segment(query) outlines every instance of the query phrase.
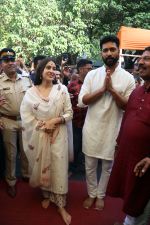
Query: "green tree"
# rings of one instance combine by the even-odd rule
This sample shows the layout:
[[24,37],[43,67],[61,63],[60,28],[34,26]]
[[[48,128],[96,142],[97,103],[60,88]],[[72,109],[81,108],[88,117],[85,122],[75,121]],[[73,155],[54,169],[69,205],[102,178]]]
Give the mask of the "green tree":
[[27,0],[0,0],[0,28],[0,48],[8,46],[14,48],[18,53],[22,53],[27,58],[37,54],[58,55],[63,52],[67,52],[82,56],[85,52],[88,57],[98,57],[99,53],[99,38],[103,35],[111,33],[117,34],[120,26],[140,27],[141,28],[150,29],[150,0],[135,0],[131,1],[127,0],[31,0],[33,1]]

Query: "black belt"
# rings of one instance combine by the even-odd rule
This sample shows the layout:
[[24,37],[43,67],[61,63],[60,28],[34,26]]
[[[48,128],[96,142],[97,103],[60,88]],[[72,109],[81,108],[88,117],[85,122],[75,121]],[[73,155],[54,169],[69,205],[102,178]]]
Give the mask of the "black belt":
[[7,115],[3,114],[1,114],[1,118],[2,117],[6,118],[17,121],[21,120],[21,119],[20,115],[16,116]]

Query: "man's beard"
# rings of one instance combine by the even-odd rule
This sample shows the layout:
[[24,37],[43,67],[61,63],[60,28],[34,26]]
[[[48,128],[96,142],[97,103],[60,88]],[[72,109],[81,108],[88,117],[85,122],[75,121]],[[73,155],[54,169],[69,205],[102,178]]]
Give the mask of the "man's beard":
[[[146,67],[142,65],[140,63],[138,68],[139,70],[139,76],[145,81],[150,81],[150,73],[147,72],[147,67]],[[142,74],[145,73],[144,75]],[[147,74],[147,75],[146,76],[146,74]]]
[[143,75],[139,76],[145,81],[150,82],[150,76],[141,76]]
[[106,66],[111,67],[112,67],[118,62],[119,58],[120,57],[114,57],[116,58],[112,57],[103,58],[102,56],[103,62],[104,62]]

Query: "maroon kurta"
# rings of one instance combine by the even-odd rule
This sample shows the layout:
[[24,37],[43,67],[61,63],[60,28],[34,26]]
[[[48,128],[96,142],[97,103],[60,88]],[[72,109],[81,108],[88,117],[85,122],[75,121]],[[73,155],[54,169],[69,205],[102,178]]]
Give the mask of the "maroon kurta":
[[145,90],[144,85],[134,90],[131,95],[128,104],[122,123],[119,135],[117,140],[119,147],[117,156],[114,163],[107,190],[107,195],[114,197],[120,197],[124,199],[123,211],[127,214],[135,217],[139,216],[142,212],[147,203],[150,198],[150,169],[140,178],[135,176],[134,169],[135,165],[142,159],[150,155],[150,90],[148,91]]

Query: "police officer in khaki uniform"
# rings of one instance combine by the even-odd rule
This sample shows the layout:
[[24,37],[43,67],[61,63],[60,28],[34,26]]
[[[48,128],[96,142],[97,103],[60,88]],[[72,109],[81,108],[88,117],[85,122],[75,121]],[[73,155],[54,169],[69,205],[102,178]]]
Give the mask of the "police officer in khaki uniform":
[[31,87],[31,83],[30,79],[27,74],[23,76],[16,73],[16,68],[15,57],[16,55],[14,50],[9,48],[5,48],[0,51],[0,59],[3,72],[0,76],[0,97],[3,102],[0,107],[0,128],[2,129],[2,133],[5,150],[6,168],[5,174],[5,178],[7,183],[7,193],[12,197],[16,197],[16,172],[15,170],[16,166],[17,146],[19,146],[19,151],[21,162],[21,171],[23,179],[28,177],[28,162],[25,154],[23,150],[22,140],[22,136],[20,112],[20,106],[25,93],[28,88]]

